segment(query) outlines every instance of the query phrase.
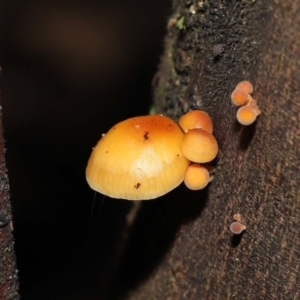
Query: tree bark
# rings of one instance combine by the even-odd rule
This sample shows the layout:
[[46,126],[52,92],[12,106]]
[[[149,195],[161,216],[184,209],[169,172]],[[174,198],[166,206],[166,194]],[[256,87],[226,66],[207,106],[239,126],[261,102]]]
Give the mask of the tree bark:
[[11,209],[9,194],[9,186],[4,154],[4,145],[2,125],[2,117],[1,106],[0,109],[0,158],[1,162],[0,167],[0,300],[14,300],[19,299],[18,290],[18,283],[16,263],[16,259],[14,251],[14,239],[12,234],[13,228]]
[[[300,58],[300,7],[298,1],[227,0],[205,1],[173,0],[173,10],[169,21],[164,52],[156,79],[155,100],[157,111],[177,119],[182,113],[195,108],[206,110],[213,118],[214,132],[219,144],[219,153],[215,163],[216,169],[215,179],[205,191],[191,192],[182,187],[155,201],[143,202],[139,213],[131,229],[127,247],[120,265],[118,283],[118,296],[130,299],[300,299],[299,281],[300,277],[300,194],[299,190],[300,176],[299,158],[300,154],[300,87],[299,80]],[[262,111],[255,124],[247,127],[240,126],[236,120],[236,108],[231,104],[230,95],[240,80],[249,80],[255,86],[253,95]],[[240,213],[248,228],[241,236],[233,236],[229,229],[235,213]]]

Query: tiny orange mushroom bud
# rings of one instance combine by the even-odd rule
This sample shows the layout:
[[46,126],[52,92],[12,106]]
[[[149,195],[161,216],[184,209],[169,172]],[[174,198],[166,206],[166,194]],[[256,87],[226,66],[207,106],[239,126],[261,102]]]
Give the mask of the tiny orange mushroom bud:
[[237,118],[238,122],[242,125],[250,125],[255,122],[256,119],[258,114],[254,107],[247,105],[248,106],[243,106],[238,109],[237,114]]
[[131,200],[143,200],[154,199],[167,193],[181,184],[184,179],[185,174],[190,162],[186,157],[184,157],[180,148],[180,144],[184,134],[178,125],[170,118],[160,115],[151,115],[132,118],[128,119],[117,124],[106,133],[100,140],[93,150],[88,162],[86,173],[86,178],[88,183],[92,189],[110,197]]
[[257,101],[255,100],[251,97],[251,99],[249,103],[246,105],[251,107],[255,110],[256,116],[257,116],[261,114],[261,110],[259,108],[257,104]]
[[236,89],[232,92],[231,96],[231,100],[234,105],[239,106],[247,104],[249,101],[249,95],[245,90],[241,89]]
[[253,88],[252,84],[248,81],[242,81],[236,86],[236,90],[237,89],[245,90],[248,94],[251,94],[253,92]]
[[192,163],[187,169],[184,180],[184,182],[187,187],[188,188],[192,190],[197,190],[204,189],[211,180],[211,178],[209,172],[205,167],[198,164]]
[[230,226],[230,230],[233,234],[237,234],[237,235],[242,233],[246,228],[247,227],[243,224],[239,222],[233,222]]
[[238,213],[233,216],[233,217],[235,221],[241,222],[242,220],[242,215]]
[[218,152],[218,147],[217,142],[214,136],[208,132],[202,129],[191,129],[185,134],[181,142],[181,149],[184,156],[191,161],[199,163],[204,163],[212,161],[216,156]]
[[214,132],[213,131],[213,125],[210,117],[206,112],[199,110],[192,110],[182,116],[179,120],[179,124],[185,133],[189,130],[196,128],[205,130],[210,133]]

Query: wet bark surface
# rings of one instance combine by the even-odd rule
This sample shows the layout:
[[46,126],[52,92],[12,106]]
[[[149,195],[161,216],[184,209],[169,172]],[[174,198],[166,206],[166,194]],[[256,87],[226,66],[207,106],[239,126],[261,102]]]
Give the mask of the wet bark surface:
[[[119,277],[112,298],[147,299],[298,299],[300,295],[298,285],[300,274],[300,237],[299,233],[300,217],[299,167],[300,147],[300,85],[299,81],[300,53],[300,5],[293,1],[203,1],[198,2],[174,0],[165,43],[165,50],[155,82],[155,98],[157,110],[176,119],[183,113],[191,109],[204,109],[211,115],[214,125],[214,132],[219,144],[219,154],[215,162],[216,170],[215,179],[205,191],[191,192],[182,187],[156,201],[144,202],[131,229],[129,240],[118,271]],[[262,113],[253,125],[246,127],[239,125],[236,120],[236,108],[231,104],[230,95],[240,80],[250,80],[254,87],[253,96],[257,101]],[[235,213],[240,213],[247,228],[241,236],[233,236],[229,229]]]

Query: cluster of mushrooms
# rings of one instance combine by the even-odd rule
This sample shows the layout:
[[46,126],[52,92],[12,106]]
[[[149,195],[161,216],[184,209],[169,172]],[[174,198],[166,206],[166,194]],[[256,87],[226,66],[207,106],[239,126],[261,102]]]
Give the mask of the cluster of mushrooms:
[[[110,129],[107,134],[103,134],[100,140],[93,150],[86,169],[86,179],[92,189],[113,198],[133,200],[145,200],[157,198],[171,191],[183,182],[190,190],[197,190],[205,188],[212,179],[213,167],[206,165],[215,158],[218,152],[218,143],[212,134],[213,128],[211,119],[206,112],[198,110],[194,110],[187,113],[180,118],[178,124],[168,117],[161,115],[150,115],[131,118],[117,124]],[[243,125],[249,125],[253,123],[261,112],[252,96],[253,86],[249,81],[241,81],[230,96],[233,104],[240,107],[237,112],[237,121]]]
[[234,91],[232,92],[231,96],[231,100],[233,104],[240,107],[237,112],[237,119],[240,124],[245,125],[250,125],[255,122],[255,121],[257,117],[261,112],[257,105],[257,101],[253,99],[251,95],[253,91],[253,87],[251,83],[248,81],[241,81],[236,87]]
[[188,188],[195,190],[204,188],[212,179],[211,172],[213,168],[202,165],[213,160],[219,151],[216,139],[212,134],[213,128],[211,119],[205,112],[198,110],[189,112],[181,117],[178,124],[168,117],[161,115],[152,115],[130,118],[115,125],[103,136],[93,150],[88,162],[86,173],[86,179],[92,189],[113,198],[132,200],[147,200],[159,197],[174,189],[184,181]]

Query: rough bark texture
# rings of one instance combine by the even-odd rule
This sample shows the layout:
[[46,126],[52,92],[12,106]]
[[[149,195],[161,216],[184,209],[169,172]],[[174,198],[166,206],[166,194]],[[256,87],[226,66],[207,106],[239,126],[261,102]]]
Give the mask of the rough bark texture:
[[[298,1],[271,1],[253,0],[231,1],[227,0],[205,1],[174,0],[165,45],[165,52],[162,58],[155,90],[155,99],[159,112],[165,113],[176,119],[184,112],[197,107],[209,112],[214,121],[214,133],[217,138],[220,150],[216,163],[216,177],[208,189],[198,192],[190,192],[182,187],[159,200],[143,203],[132,230],[119,272],[118,288],[126,299],[300,299],[299,281],[300,277],[300,194],[299,190],[300,176],[299,158],[300,154],[300,85],[299,80],[300,58],[300,7]],[[237,83],[246,78],[254,84],[254,96],[262,112],[254,126],[244,127],[237,124],[235,116],[237,109],[231,104],[230,95]],[[240,237],[232,236],[228,228],[236,212],[241,214],[248,229]]]
[[14,241],[12,233],[13,228],[12,221],[11,208],[9,196],[9,186],[4,154],[4,146],[2,124],[2,113],[0,107],[0,300],[12,300],[19,299],[19,296],[17,292],[18,288],[17,270],[16,265],[16,260],[14,250]]

